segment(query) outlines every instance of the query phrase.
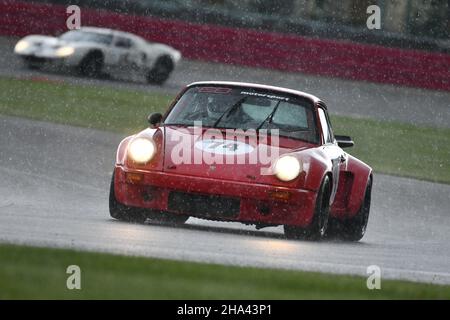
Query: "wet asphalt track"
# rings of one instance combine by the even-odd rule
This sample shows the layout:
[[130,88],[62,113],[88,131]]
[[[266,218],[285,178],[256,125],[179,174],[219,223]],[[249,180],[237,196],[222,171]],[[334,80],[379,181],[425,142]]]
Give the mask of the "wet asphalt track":
[[0,242],[62,247],[185,260],[275,268],[282,268],[365,275],[367,266],[380,265],[383,277],[450,284],[450,223],[449,202],[450,186],[376,174],[374,179],[373,204],[367,234],[360,243],[287,241],[283,237],[281,227],[260,230],[233,223],[218,223],[189,218],[186,227],[177,228],[165,226],[128,224],[110,219],[108,211],[108,191],[116,145],[121,140],[120,136],[99,131],[0,116]]

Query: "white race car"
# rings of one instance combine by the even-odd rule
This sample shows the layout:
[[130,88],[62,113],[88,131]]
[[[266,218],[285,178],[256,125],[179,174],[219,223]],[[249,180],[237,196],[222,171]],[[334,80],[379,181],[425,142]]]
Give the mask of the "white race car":
[[132,71],[144,75],[148,83],[163,84],[181,58],[181,53],[172,47],[163,44],[148,42],[142,38],[133,34],[109,29],[92,27],[84,27],[78,30],[69,31],[58,37],[54,37],[38,35],[30,35],[19,40],[15,47],[14,52],[19,56],[23,58],[27,66],[31,68],[39,68],[46,64],[67,67],[75,67],[82,74],[88,76],[97,76],[103,74],[112,74],[116,72],[128,74]]

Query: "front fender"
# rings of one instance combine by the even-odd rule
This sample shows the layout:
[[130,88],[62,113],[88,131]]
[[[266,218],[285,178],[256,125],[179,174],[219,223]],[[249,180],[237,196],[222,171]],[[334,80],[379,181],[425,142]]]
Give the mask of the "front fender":
[[301,159],[305,176],[301,183],[298,187],[303,188],[308,190],[317,191],[319,190],[324,177],[332,172],[332,167],[331,163],[327,158],[324,152],[319,148],[315,148],[313,149],[309,149],[299,152],[299,158]]
[[[163,170],[164,148],[164,137],[163,130],[159,129],[152,129],[148,128],[135,135],[129,136],[122,140],[119,145],[117,150],[116,157],[116,166],[122,166],[126,168],[130,168],[140,170],[152,170],[161,171]],[[147,163],[143,164],[136,163],[127,157],[127,150],[129,143],[135,138],[145,138],[153,140],[156,146],[156,153],[154,157]]]
[[116,157],[115,164],[121,166],[122,166],[125,164],[126,160],[126,153],[129,142],[131,141],[134,136],[133,134],[133,136],[129,136],[125,138],[120,142],[116,152]]

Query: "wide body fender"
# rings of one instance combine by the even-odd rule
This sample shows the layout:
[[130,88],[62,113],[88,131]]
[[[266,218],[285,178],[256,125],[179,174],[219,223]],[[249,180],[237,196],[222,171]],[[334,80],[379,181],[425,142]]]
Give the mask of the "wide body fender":
[[346,218],[350,218],[356,215],[359,211],[363,202],[368,181],[372,178],[372,168],[363,162],[348,154],[345,168],[339,172],[339,182],[335,200],[331,207],[330,215],[333,217],[342,219]]

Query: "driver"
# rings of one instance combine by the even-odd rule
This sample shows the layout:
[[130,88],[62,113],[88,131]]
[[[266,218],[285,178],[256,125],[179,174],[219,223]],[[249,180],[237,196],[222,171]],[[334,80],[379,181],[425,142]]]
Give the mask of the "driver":
[[217,100],[219,99],[215,99],[212,97],[208,97],[207,102],[207,108],[206,106],[208,117],[214,121],[216,121],[225,112],[226,112],[229,106],[222,104]]
[[238,102],[228,98],[218,95],[209,95],[211,96],[202,97],[198,100],[196,111],[191,115],[191,119],[195,118],[196,121],[201,121],[206,125],[212,125],[222,116],[221,124],[228,123],[244,123],[250,120],[248,116],[241,110],[240,106],[233,111],[223,117],[224,114],[228,112],[231,107],[233,106],[233,102]]
[[211,96],[201,97],[197,103],[196,111],[189,118],[196,121],[201,121],[206,124],[209,125],[213,124],[224,112],[226,112],[229,107],[228,105],[224,103],[219,99],[215,97]]

